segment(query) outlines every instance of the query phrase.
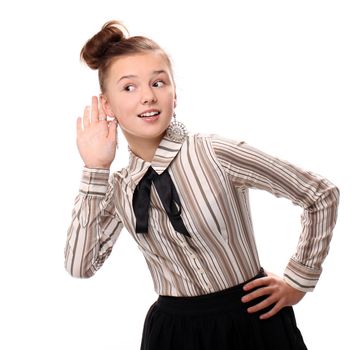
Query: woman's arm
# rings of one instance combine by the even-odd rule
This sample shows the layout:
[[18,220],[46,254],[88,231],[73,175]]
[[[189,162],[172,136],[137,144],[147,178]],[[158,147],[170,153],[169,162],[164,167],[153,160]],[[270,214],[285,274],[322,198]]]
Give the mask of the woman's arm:
[[86,278],[91,277],[99,269],[110,254],[115,243],[124,225],[116,212],[114,202],[114,176],[113,174],[108,182],[110,172],[109,169],[103,169],[89,168],[84,165],[79,192],[75,199],[71,223],[68,229],[66,243],[64,251],[65,259],[65,268],[73,277]]
[[302,169],[285,161],[267,154],[243,142],[229,139],[213,134],[211,139],[214,151],[223,168],[235,186],[255,188],[265,190],[276,196],[290,199],[295,204],[301,206],[304,210],[301,218],[302,228],[296,251],[289,260],[282,278],[270,273],[245,285],[244,290],[249,292],[241,301],[247,303],[261,296],[266,298],[248,309],[251,314],[272,306],[270,310],[261,315],[259,318],[266,319],[271,317],[284,307],[296,304],[304,297],[305,293],[313,290],[318,282],[322,269],[322,264],[329,250],[329,246],[336,220],[339,201],[339,189],[324,177]]
[[212,135],[212,146],[219,161],[235,186],[255,188],[265,190],[278,197],[288,198],[295,204],[303,207],[302,222],[302,231],[300,235],[296,251],[290,259],[284,274],[284,280],[293,287],[303,292],[312,291],[316,285],[322,270],[321,266],[328,252],[333,229],[336,222],[339,199],[339,189],[324,177],[302,169],[285,161],[267,154],[241,141],[233,140],[216,135]]

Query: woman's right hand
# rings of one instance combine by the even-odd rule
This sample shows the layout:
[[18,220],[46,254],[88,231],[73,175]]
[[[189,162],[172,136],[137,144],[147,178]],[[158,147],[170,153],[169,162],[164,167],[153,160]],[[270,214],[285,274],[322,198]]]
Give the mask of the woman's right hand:
[[[101,106],[98,107],[98,98],[95,96],[92,97],[92,106],[86,106],[84,111],[83,120],[84,129],[82,126],[82,117],[77,117],[77,147],[85,166],[91,168],[100,168],[109,169],[115,157],[117,141],[117,121],[115,117],[112,121],[108,121],[105,113]],[[99,118],[105,118],[105,120],[99,120]]]

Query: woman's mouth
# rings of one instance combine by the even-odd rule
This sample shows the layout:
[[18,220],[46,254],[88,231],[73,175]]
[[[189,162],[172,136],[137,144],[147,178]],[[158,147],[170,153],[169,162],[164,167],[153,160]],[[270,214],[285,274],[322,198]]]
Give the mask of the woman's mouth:
[[145,121],[149,122],[157,120],[159,118],[160,112],[158,111],[156,112],[150,112],[139,115],[138,116],[138,117],[143,119]]

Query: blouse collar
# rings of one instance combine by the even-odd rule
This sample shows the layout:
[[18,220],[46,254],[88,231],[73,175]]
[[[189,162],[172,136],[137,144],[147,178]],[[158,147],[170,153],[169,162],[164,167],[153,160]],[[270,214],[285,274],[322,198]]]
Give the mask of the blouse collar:
[[160,175],[169,166],[172,161],[176,156],[181,148],[186,138],[184,136],[183,140],[178,142],[164,136],[158,146],[151,162],[145,160],[139,157],[132,152],[130,148],[128,148],[129,152],[129,162],[128,169],[134,183],[136,186],[150,166]]

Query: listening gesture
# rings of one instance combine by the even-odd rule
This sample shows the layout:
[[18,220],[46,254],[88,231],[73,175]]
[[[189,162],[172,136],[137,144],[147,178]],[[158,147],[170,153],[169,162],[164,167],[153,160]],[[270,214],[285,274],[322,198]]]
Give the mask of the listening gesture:
[[107,120],[107,116],[102,108],[98,103],[98,98],[93,95],[91,107],[86,105],[83,116],[83,127],[82,125],[82,117],[77,117],[77,145],[80,155],[83,160],[86,167],[93,168],[100,168],[109,169],[115,157],[117,140],[117,121],[115,118],[112,120]]

